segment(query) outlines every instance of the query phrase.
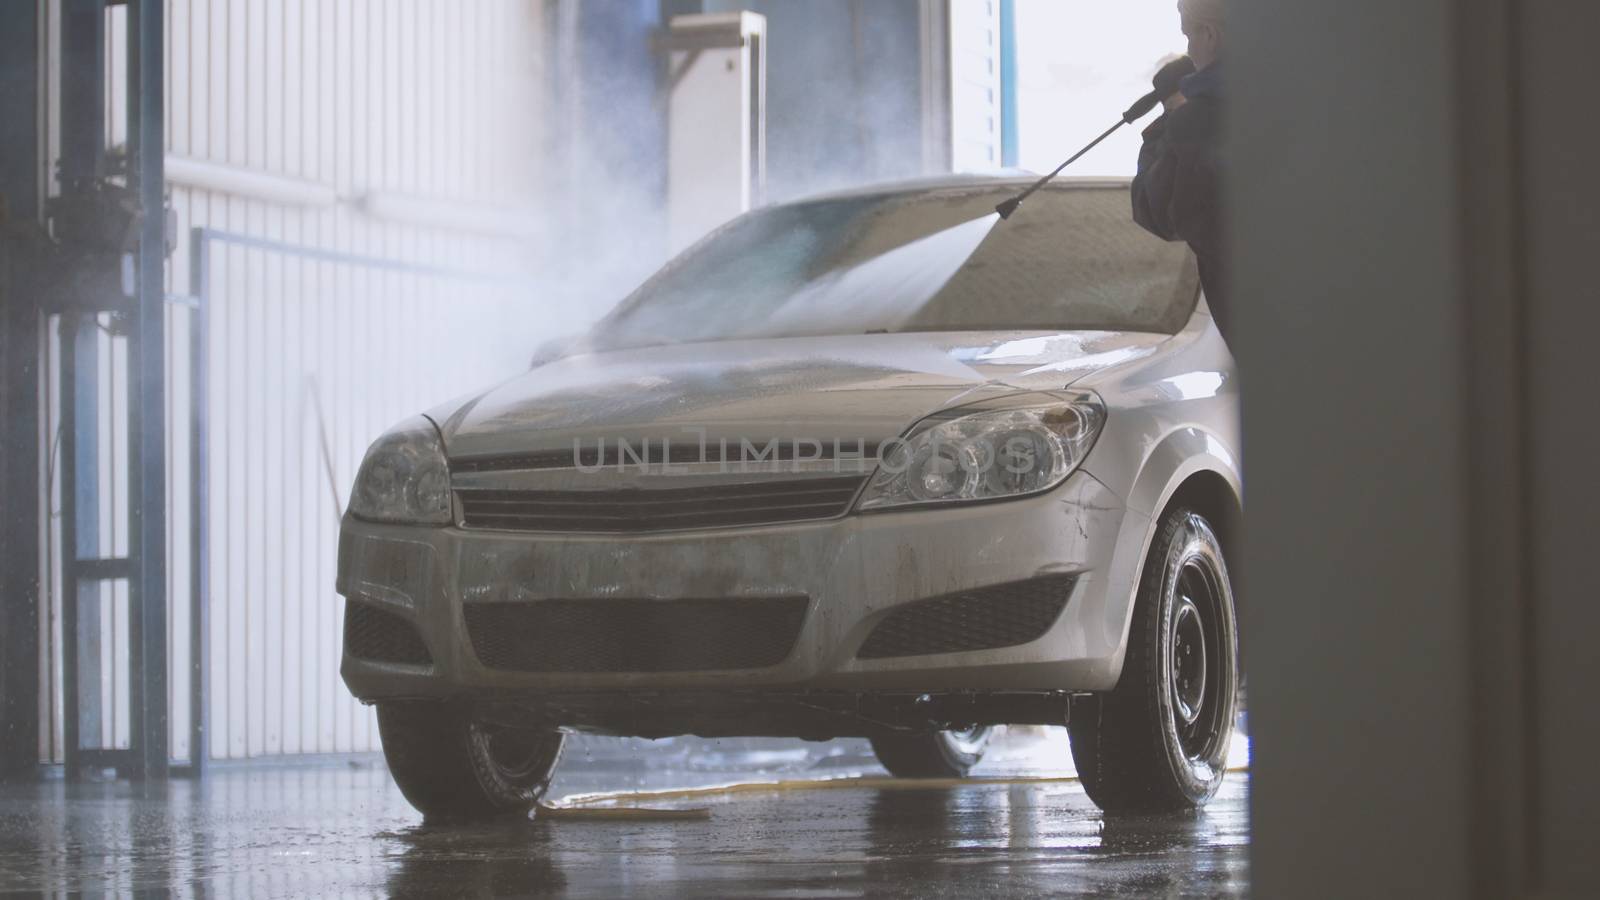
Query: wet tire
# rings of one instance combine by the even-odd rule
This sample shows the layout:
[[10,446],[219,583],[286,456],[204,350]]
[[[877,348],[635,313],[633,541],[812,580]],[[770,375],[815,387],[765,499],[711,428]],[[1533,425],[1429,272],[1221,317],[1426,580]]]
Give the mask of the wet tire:
[[871,744],[877,759],[892,775],[902,778],[964,778],[981,759],[989,741],[992,729],[988,727],[975,727],[962,730],[907,734],[888,734],[872,737]]
[[391,774],[406,799],[430,821],[476,821],[526,815],[545,792],[560,756],[563,740],[561,733],[498,728],[474,720],[468,708],[444,703],[410,702],[379,704],[378,721],[384,753]]
[[1107,813],[1167,812],[1194,809],[1204,804],[1220,788],[1236,716],[1239,675],[1238,636],[1232,592],[1221,547],[1207,519],[1189,509],[1177,509],[1164,518],[1145,562],[1130,629],[1128,650],[1119,682],[1113,692],[1075,699],[1069,719],[1071,750],[1082,782],[1091,800]]

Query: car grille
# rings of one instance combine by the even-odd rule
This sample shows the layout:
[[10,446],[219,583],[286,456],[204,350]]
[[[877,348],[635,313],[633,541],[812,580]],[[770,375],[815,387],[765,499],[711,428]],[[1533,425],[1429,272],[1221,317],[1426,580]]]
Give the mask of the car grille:
[[370,661],[418,665],[432,665],[432,657],[414,626],[401,616],[365,603],[349,602],[345,610],[344,630],[345,648],[351,656]]
[[1048,576],[956,593],[909,603],[895,610],[875,627],[856,655],[860,658],[875,659],[994,649],[1028,643],[1043,636],[1058,619],[1067,602],[1077,576]]
[[459,489],[465,527],[522,531],[622,533],[741,526],[831,518],[846,513],[865,477],[847,476],[678,488],[567,491]]
[[660,672],[754,669],[775,666],[788,657],[798,639],[809,601],[803,595],[772,598],[653,600],[610,599],[468,604],[463,611],[472,647],[482,664],[491,669],[543,673]]
[[450,467],[454,473],[482,473],[560,469],[578,467],[625,470],[630,466],[687,465],[709,463],[750,466],[753,471],[778,464],[838,459],[842,464],[873,465],[880,450],[878,442],[861,440],[819,441],[789,441],[774,439],[755,441],[671,444],[663,441],[646,441],[624,448],[617,442],[598,441],[594,446],[583,440],[573,449],[544,450],[521,453],[451,458]]

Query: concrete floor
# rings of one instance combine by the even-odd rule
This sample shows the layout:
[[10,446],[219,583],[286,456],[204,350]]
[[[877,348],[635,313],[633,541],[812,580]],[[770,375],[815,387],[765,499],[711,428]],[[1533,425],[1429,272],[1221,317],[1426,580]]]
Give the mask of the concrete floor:
[[317,894],[769,897],[1126,895],[1143,897],[1237,895],[1247,892],[1246,774],[1237,772],[1202,815],[1105,821],[1073,780],[1018,780],[1016,752],[987,765],[984,778],[960,784],[894,783],[880,777],[859,744],[743,746],[670,744],[649,749],[641,766],[639,744],[586,740],[569,753],[550,795],[556,805],[571,806],[574,796],[617,786],[652,789],[786,778],[782,786],[628,800],[626,805],[709,810],[704,820],[591,820],[546,814],[534,820],[464,828],[424,826],[396,790],[378,759],[366,758],[312,766],[223,768],[198,783],[182,781],[147,788],[116,781],[0,786],[0,892],[164,891],[279,896]]

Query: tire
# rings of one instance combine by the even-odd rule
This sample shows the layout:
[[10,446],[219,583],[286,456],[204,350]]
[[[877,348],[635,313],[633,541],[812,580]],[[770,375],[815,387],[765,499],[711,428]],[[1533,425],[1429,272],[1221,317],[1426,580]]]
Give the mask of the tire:
[[1232,592],[1221,547],[1207,519],[1190,509],[1176,509],[1163,518],[1145,563],[1135,603],[1122,675],[1114,691],[1074,700],[1068,723],[1072,755],[1089,798],[1106,813],[1172,812],[1199,808],[1215,794],[1222,781],[1235,720],[1239,674],[1238,635]]
[[909,734],[885,734],[872,737],[871,744],[878,760],[893,776],[901,778],[963,778],[981,760],[993,730],[985,725],[969,729]]
[[497,728],[476,721],[467,707],[434,702],[398,702],[378,704],[378,722],[384,753],[391,774],[407,801],[430,821],[474,821],[526,815],[545,792],[560,756],[564,738],[560,733]]

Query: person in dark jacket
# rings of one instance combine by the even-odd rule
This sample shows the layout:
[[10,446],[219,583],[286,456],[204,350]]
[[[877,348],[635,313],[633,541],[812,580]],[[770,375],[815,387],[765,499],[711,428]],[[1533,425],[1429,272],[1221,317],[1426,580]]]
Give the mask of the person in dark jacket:
[[[1181,0],[1178,4],[1183,32],[1188,39],[1189,56],[1196,71],[1178,82],[1178,92],[1164,99],[1165,113],[1146,129],[1132,190],[1133,217],[1137,223],[1163,239],[1188,242],[1198,259],[1203,289],[1215,322],[1225,338],[1229,335],[1228,292],[1220,185],[1224,169],[1219,149],[1222,136],[1221,121],[1224,107],[1220,60],[1223,48],[1224,0]],[[1164,89],[1158,75],[1157,90]]]

